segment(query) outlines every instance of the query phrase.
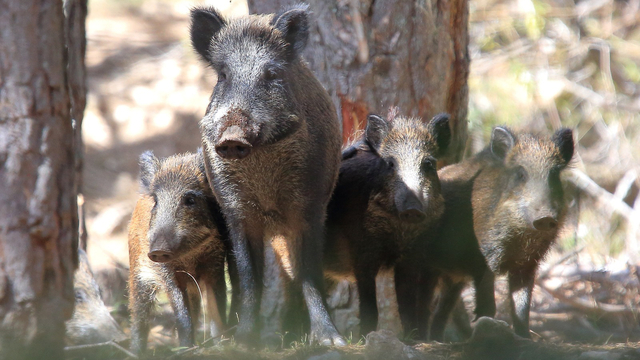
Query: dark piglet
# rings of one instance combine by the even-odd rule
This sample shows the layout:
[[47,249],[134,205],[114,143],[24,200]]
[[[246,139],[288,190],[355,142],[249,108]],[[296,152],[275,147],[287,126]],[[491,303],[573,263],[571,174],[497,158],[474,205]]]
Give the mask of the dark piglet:
[[88,260],[87,255],[83,250],[79,249],[78,253],[79,261],[78,269],[74,272],[74,281],[75,303],[74,311],[71,319],[66,322],[66,340],[69,345],[79,345],[99,343],[110,341],[123,341],[126,337],[106,307],[100,295],[100,290],[91,270]]
[[416,240],[436,226],[443,211],[444,204],[436,169],[437,157],[444,153],[450,141],[449,114],[439,114],[426,123],[420,119],[398,116],[395,108],[390,113],[387,120],[375,115],[369,115],[367,127],[362,139],[343,151],[343,158],[338,182],[328,209],[327,236],[324,264],[325,273],[333,277],[355,276],[360,300],[360,327],[362,336],[376,329],[378,318],[375,278],[380,269],[395,269],[396,288],[405,291],[404,287],[410,286],[413,276],[411,266],[397,266],[400,260],[415,250]]
[[[539,264],[556,238],[565,218],[566,206],[560,179],[560,172],[566,168],[573,155],[574,147],[572,131],[568,129],[561,129],[555,132],[550,140],[523,133],[515,133],[504,127],[497,127],[493,129],[490,146],[470,160],[444,168],[439,172],[447,207],[441,232],[436,244],[437,251],[430,250],[435,256],[456,263],[462,263],[465,259],[451,254],[453,245],[459,245],[462,238],[467,238],[466,244],[477,243],[487,264],[494,274],[507,274],[509,286],[511,315],[515,332],[520,336],[529,337],[529,315],[534,278]],[[445,297],[451,301],[442,303],[434,316],[431,333],[440,339],[449,314],[462,289],[462,282],[454,282],[445,293]],[[489,294],[485,292],[485,309],[489,302]],[[455,228],[444,228],[462,222],[462,226]],[[485,288],[489,288],[487,275]]]
[[141,195],[136,205],[129,227],[129,252],[130,262],[129,285],[129,306],[131,314],[131,349],[139,353],[146,351],[150,313],[158,290],[166,291],[176,317],[176,326],[181,346],[193,346],[194,334],[200,309],[200,294],[194,281],[198,281],[202,294],[206,294],[210,336],[219,336],[225,327],[226,293],[224,270],[226,228],[219,207],[207,182],[202,153],[178,155],[163,159],[158,159],[149,151],[142,154],[140,158]]
[[200,55],[217,73],[217,81],[207,111],[200,124],[205,157],[211,185],[227,220],[240,278],[241,303],[239,324],[236,334],[237,341],[253,343],[257,341],[258,311],[261,297],[265,241],[270,242],[284,271],[293,282],[297,292],[302,291],[310,316],[310,341],[338,345],[347,344],[335,328],[327,312],[323,297],[322,252],[326,207],[336,181],[340,159],[340,130],[335,109],[328,95],[299,56],[308,39],[308,12],[306,6],[290,7],[275,15],[252,15],[228,21],[212,8],[197,8],[192,11],[191,35],[193,46]]

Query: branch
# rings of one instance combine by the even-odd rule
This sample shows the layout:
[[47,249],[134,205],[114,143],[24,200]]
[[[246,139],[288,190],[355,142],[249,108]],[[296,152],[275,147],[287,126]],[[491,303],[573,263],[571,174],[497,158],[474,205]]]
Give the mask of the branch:
[[594,198],[606,207],[609,212],[615,212],[623,216],[627,221],[631,221],[634,216],[634,210],[630,206],[601,187],[587,175],[578,169],[573,169],[567,172],[566,171],[565,179],[582,191]]
[[118,344],[112,340],[111,341],[100,343],[82,345],[70,346],[65,347],[64,350],[66,352],[72,352],[78,350],[82,350],[98,348],[105,347],[113,347],[122,352],[128,356],[128,358],[138,359],[138,356],[129,351]]
[[540,283],[539,286],[546,292],[564,303],[584,312],[601,315],[604,314],[617,314],[630,315],[634,314],[634,311],[622,305],[609,304],[599,303],[595,300],[591,301],[578,297],[568,297],[563,294],[561,290],[553,290]]
[[624,202],[620,197],[610,193],[601,187],[587,175],[579,170],[574,169],[566,173],[565,179],[573,184],[580,190],[585,192],[602,204],[607,208],[609,213],[615,212],[624,217],[627,222],[627,235],[625,239],[625,246],[627,254],[631,263],[636,264],[640,261],[640,252],[637,244],[638,240],[637,236],[640,225],[640,195],[636,198],[633,208]]
[[367,40],[364,33],[364,28],[362,18],[360,14],[359,7],[359,0],[351,0],[350,2],[351,12],[353,23],[355,30],[357,40],[358,50],[358,59],[361,64],[367,64],[369,57],[369,50]]

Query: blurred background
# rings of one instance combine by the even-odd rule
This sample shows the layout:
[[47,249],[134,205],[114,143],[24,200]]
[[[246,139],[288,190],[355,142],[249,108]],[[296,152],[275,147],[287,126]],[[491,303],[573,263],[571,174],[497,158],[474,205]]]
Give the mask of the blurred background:
[[[552,341],[602,343],[640,341],[638,310],[640,295],[638,244],[640,217],[640,0],[566,0],[548,1],[526,0],[473,0],[469,2],[469,53],[471,61],[469,80],[468,137],[464,154],[476,153],[487,144],[492,126],[501,124],[544,135],[561,126],[572,128],[578,144],[573,166],[564,179],[570,203],[571,218],[539,272],[532,313],[532,329],[541,338]],[[138,195],[138,156],[147,149],[162,157],[186,151],[195,151],[200,142],[197,122],[203,116],[215,79],[214,72],[202,64],[191,49],[188,36],[190,0],[90,0],[87,27],[88,102],[82,131],[86,147],[84,189],[89,257],[102,288],[105,301],[126,329],[126,282],[128,265],[127,226]],[[337,284],[329,299],[341,330],[358,331],[353,285]],[[238,0],[205,1],[230,17],[248,13],[247,2]],[[172,344],[171,321],[160,316],[151,341]],[[389,309],[380,326],[399,330],[391,298],[381,298],[381,307]],[[498,316],[507,320],[506,282],[498,281]],[[465,291],[465,305],[472,306],[472,292]],[[379,291],[389,295],[387,282]]]

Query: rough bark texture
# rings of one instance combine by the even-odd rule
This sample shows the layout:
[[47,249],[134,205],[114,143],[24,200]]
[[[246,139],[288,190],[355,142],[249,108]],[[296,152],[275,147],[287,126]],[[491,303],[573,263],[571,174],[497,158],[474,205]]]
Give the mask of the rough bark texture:
[[[352,0],[346,1],[308,0],[313,16],[310,40],[304,54],[311,68],[331,95],[342,120],[345,140],[356,130],[364,127],[368,112],[386,113],[389,106],[399,106],[403,114],[421,117],[427,121],[436,113],[446,111],[452,115],[453,143],[445,163],[455,162],[461,158],[467,138],[467,121],[469,57],[468,52],[468,0],[405,1],[401,0]],[[295,4],[298,0],[248,0],[251,13],[273,13],[283,6]]]
[[0,359],[63,359],[64,321],[70,317],[74,301],[73,286],[73,273],[77,263],[77,246],[78,226],[75,188],[74,141],[66,74],[65,37],[65,22],[61,0],[0,0],[0,104]]
[[[468,0],[403,1],[399,0],[308,0],[313,16],[310,38],[304,56],[314,73],[331,95],[343,125],[343,141],[347,142],[354,132],[365,127],[367,114],[373,112],[385,115],[390,106],[398,106],[403,114],[420,117],[426,121],[439,112],[451,113],[452,142],[447,157],[441,160],[441,165],[457,162],[462,158],[467,138],[467,123],[469,58],[468,51]],[[378,292],[387,296],[379,298],[380,320],[379,327],[400,331],[392,276],[381,274],[378,278]],[[332,316],[343,335],[354,329],[353,320],[357,313],[357,299],[348,291],[332,295],[343,299],[335,302],[343,305],[334,308]],[[274,13],[284,6],[296,4],[299,0],[248,0],[250,13]],[[269,307],[284,306],[279,299],[265,297],[262,304],[273,302]],[[269,279],[265,278],[266,287],[276,286]]]

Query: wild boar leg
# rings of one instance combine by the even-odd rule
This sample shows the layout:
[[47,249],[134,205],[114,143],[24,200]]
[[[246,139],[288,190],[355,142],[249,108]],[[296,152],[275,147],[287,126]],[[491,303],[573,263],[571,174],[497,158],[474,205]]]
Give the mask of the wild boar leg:
[[515,333],[521,337],[530,338],[529,327],[529,318],[532,292],[534,283],[535,269],[531,269],[530,271],[514,272],[510,272],[508,276],[510,297],[510,308],[511,316]]

